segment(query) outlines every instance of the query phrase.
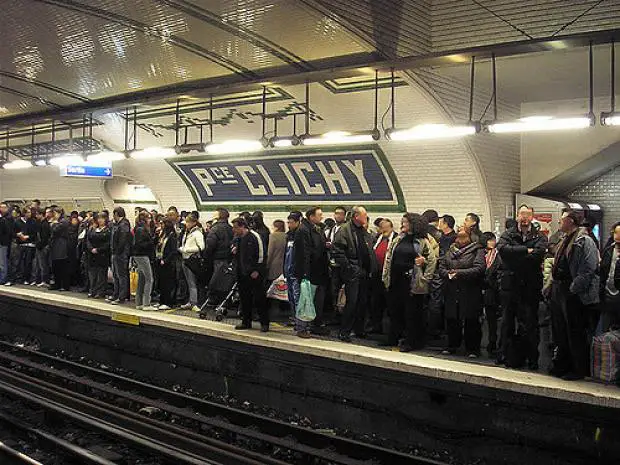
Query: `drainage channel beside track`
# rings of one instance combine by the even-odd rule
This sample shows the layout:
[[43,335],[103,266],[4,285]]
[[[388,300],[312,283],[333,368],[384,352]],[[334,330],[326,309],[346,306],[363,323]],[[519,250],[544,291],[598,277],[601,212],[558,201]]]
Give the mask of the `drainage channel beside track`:
[[[159,445],[158,453],[172,463],[218,463],[283,465],[288,464],[332,464],[351,465],[365,463],[392,465],[408,464],[441,465],[440,462],[290,424],[282,421],[194,397],[36,351],[0,342],[0,392],[11,391],[10,383],[24,389],[22,396],[45,398],[106,423],[116,425],[131,433],[132,438],[110,432],[120,440],[133,442],[146,448]],[[13,387],[11,394],[18,395]],[[144,440],[151,444],[140,444]]]

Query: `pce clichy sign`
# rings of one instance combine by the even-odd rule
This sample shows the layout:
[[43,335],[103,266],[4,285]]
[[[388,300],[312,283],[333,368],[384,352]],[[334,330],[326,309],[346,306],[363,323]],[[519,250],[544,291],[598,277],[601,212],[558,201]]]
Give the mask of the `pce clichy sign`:
[[204,210],[220,206],[247,206],[251,208],[277,209],[293,206],[360,204],[377,209],[404,210],[400,187],[383,153],[374,147],[366,149],[329,151],[309,151],[297,150],[286,152],[270,152],[248,155],[237,155],[233,157],[171,159],[169,163],[185,181],[194,196],[198,208]]

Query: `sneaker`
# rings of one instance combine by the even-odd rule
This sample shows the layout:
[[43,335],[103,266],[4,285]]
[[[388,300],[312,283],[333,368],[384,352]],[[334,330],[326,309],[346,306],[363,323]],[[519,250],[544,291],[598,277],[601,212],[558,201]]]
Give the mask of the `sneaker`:
[[452,349],[446,349],[441,351],[441,355],[452,355],[456,352]]
[[[141,305],[138,305],[134,308],[137,310],[142,310],[145,308]],[[115,303],[113,302],[112,302],[113,304]]]
[[341,333],[339,333],[338,338],[340,341],[349,343],[351,342],[351,338],[349,334]]
[[89,293],[87,296],[87,298],[93,298],[96,296],[93,294]]
[[191,308],[191,311],[197,313],[201,312],[200,307],[196,306],[198,305],[193,305]]
[[30,283],[30,286],[38,286],[38,284],[34,281]]
[[148,305],[150,306],[146,306],[142,309],[145,311],[157,311],[159,310],[158,306],[154,305]]
[[6,282],[7,283],[3,283],[5,284],[3,285],[8,287],[14,285],[10,282]]
[[42,282],[35,285],[38,287],[49,287],[49,284],[44,282]]
[[24,283],[23,284],[27,286],[31,284],[29,281],[24,281]]
[[111,302],[115,300],[119,300],[117,299],[112,296],[107,296],[105,299],[106,302]]
[[474,353],[469,353],[468,356],[469,359],[476,359],[478,358],[478,354]]
[[169,310],[172,308],[164,304],[161,305],[159,305],[158,310],[162,310],[164,311]]
[[115,300],[113,300],[109,302],[110,304],[115,305],[119,305],[125,302],[118,299]]
[[190,310],[192,308],[192,304],[191,303],[187,303],[185,304],[180,307],[180,310]]

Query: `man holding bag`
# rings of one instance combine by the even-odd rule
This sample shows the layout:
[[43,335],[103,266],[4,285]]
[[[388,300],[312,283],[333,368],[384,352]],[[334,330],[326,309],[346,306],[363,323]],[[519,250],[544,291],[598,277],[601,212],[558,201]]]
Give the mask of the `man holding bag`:
[[[325,243],[325,236],[321,233],[319,225],[322,221],[322,211],[320,207],[313,207],[306,212],[306,217],[302,221],[294,240],[295,275],[300,285],[300,296],[296,311],[296,320],[295,329],[298,336],[304,338],[310,337],[310,333],[325,334],[326,330],[323,326],[322,318],[325,295],[329,283],[328,260],[327,251]],[[313,305],[315,317],[311,315]]]
[[240,330],[251,329],[253,302],[257,306],[261,327],[261,332],[269,332],[269,318],[264,285],[266,273],[264,244],[259,234],[255,231],[250,230],[245,218],[238,218],[232,221],[233,234],[238,240],[233,248],[233,253],[236,259],[239,291],[241,304],[242,322],[234,328]]

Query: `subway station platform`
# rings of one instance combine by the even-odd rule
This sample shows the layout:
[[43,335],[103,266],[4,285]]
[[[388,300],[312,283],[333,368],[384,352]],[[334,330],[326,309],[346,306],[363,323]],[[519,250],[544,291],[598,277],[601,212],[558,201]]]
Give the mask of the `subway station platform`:
[[[587,459],[619,453],[617,417],[620,412],[620,389],[590,381],[568,382],[546,375],[416,353],[407,353],[322,339],[300,339],[288,328],[275,324],[269,333],[260,333],[257,322],[252,331],[235,331],[231,321],[218,322],[172,313],[138,311],[84,298],[80,295],[21,287],[1,287],[0,292],[0,336],[37,337],[43,350],[60,350],[115,364],[165,382],[178,383],[196,390],[207,390],[309,416],[316,422],[353,428],[431,447],[445,447],[453,453],[477,457],[486,455],[495,450],[511,450],[529,458],[525,463],[573,463],[552,460],[556,447],[564,447]],[[457,433],[485,437],[463,453],[453,436]]]

